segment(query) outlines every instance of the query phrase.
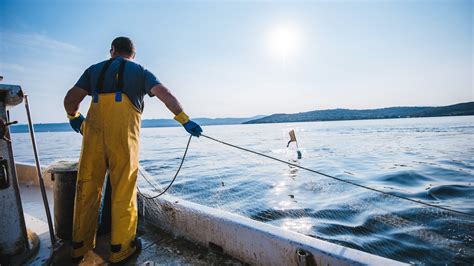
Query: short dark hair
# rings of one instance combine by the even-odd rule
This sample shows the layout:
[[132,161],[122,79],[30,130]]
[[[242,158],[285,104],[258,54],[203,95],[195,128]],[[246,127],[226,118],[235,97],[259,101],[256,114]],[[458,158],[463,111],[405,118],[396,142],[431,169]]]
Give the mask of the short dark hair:
[[133,54],[135,52],[135,48],[130,38],[121,36],[122,37],[118,37],[113,40],[111,46],[114,47],[116,52],[119,53]]

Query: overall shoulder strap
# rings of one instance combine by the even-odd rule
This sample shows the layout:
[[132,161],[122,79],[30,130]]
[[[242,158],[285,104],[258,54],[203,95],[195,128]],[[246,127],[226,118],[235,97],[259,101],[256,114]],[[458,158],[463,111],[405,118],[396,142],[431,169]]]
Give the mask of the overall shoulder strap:
[[122,94],[124,86],[123,76],[124,76],[125,65],[127,60],[123,59],[122,59],[120,63],[119,69],[118,72],[116,76],[115,91],[115,101],[118,102],[122,101]]
[[97,81],[96,87],[94,88],[93,95],[93,100],[94,102],[98,102],[98,95],[99,93],[103,88],[105,78],[105,74],[106,72],[113,60],[113,57],[106,62],[102,68]]

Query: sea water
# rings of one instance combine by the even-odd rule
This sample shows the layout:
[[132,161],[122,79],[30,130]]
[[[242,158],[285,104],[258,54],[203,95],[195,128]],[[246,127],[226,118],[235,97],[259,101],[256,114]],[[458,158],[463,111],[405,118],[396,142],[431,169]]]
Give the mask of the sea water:
[[[232,148],[202,137],[192,139],[183,169],[169,192],[184,199],[238,214],[317,238],[405,262],[421,264],[456,263],[471,264],[474,260],[474,219],[470,217],[417,204],[361,188]],[[215,126],[203,127],[204,134],[346,180],[402,196],[474,215],[474,116],[451,117],[347,121]],[[140,147],[140,164],[154,177],[153,184],[164,187],[170,182],[180,162],[188,137],[182,128],[142,128]],[[45,132],[36,134],[41,163],[45,166],[57,159],[78,159],[82,137],[74,132]],[[12,136],[16,162],[33,163],[33,158],[28,133],[17,133]],[[295,142],[286,147],[290,128],[295,130],[302,159],[298,160]],[[144,179],[139,184],[151,187]]]

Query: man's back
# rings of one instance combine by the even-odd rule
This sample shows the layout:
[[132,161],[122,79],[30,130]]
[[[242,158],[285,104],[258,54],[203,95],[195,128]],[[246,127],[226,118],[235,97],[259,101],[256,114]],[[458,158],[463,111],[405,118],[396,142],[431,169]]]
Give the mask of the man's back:
[[[116,78],[119,71],[120,62],[126,59],[126,62],[123,74],[123,82],[124,84],[123,91],[128,97],[133,104],[140,112],[143,111],[143,99],[145,94],[152,96],[151,88],[160,83],[153,73],[147,70],[139,64],[119,56],[111,59],[112,61],[104,74],[104,79],[103,88],[97,93],[112,93],[116,91]],[[81,88],[87,91],[91,96],[97,86],[97,85],[100,74],[104,66],[109,60],[105,60],[91,66],[85,71],[76,84],[76,86]]]

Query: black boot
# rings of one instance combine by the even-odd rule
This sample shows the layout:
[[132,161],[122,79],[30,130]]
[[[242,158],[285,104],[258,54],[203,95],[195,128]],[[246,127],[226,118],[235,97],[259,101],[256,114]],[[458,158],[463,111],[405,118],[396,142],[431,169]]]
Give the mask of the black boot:
[[141,252],[142,248],[142,244],[141,239],[137,237],[132,244],[133,245],[136,247],[136,250],[130,255],[124,259],[120,261],[114,263],[110,263],[110,265],[124,265],[133,257],[137,254]]

